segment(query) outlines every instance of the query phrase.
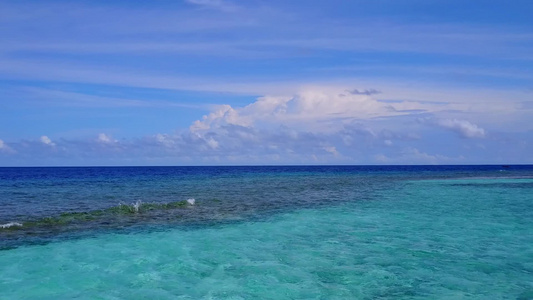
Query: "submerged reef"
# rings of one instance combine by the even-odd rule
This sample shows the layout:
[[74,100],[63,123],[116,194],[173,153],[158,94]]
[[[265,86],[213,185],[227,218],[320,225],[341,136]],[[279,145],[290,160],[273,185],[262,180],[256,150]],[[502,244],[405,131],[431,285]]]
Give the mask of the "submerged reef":
[[131,204],[120,203],[119,205],[105,209],[82,212],[68,212],[62,213],[56,216],[52,216],[23,222],[11,222],[6,224],[0,225],[0,232],[27,230],[34,228],[51,227],[58,227],[78,224],[90,222],[103,223],[109,223],[120,219],[122,220],[130,218],[143,217],[148,217],[159,212],[190,207],[196,204],[193,198],[187,200],[165,203],[145,203],[138,201]]

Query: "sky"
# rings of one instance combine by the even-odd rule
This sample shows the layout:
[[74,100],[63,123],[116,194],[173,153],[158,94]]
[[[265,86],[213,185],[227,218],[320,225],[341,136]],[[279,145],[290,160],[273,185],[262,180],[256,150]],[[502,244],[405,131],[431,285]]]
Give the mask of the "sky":
[[134,1],[51,1],[0,0],[0,166],[247,165],[279,165],[514,164],[533,164],[533,5],[532,1],[380,0],[246,1],[214,0]]

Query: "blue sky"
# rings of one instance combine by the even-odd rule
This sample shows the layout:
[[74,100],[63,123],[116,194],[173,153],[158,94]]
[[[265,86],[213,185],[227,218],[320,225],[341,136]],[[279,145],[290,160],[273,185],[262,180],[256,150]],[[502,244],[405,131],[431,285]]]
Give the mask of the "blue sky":
[[355,164],[488,164],[533,163],[533,24],[530,1],[375,0],[371,1],[274,1],[177,0],[173,1],[0,1],[0,166],[128,165]]

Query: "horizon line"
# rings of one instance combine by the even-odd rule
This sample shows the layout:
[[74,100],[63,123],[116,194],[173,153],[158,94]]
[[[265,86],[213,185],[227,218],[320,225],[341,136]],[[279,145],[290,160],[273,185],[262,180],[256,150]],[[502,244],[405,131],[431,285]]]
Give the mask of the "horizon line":
[[273,164],[263,165],[246,164],[240,165],[87,165],[45,166],[0,166],[0,168],[121,168],[152,167],[167,167],[171,168],[176,167],[393,167],[412,167],[416,166],[421,167],[435,167],[458,166],[509,166],[533,166],[533,163],[526,163],[522,164],[517,164],[389,164],[391,165],[383,164],[310,164],[289,164],[285,165],[281,164],[277,165]]

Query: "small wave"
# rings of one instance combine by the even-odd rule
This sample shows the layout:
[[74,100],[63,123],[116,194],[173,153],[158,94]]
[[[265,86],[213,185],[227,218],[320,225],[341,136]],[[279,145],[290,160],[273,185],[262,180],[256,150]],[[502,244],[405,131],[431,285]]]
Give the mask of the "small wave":
[[10,228],[14,226],[22,227],[23,225],[23,224],[16,222],[8,222],[10,223],[2,224],[1,223],[0,228],[5,229]]
[[138,200],[134,203],[132,203],[132,207],[133,207],[136,213],[140,212],[139,211],[140,206],[141,208],[142,202],[141,200]]
[[138,213],[140,208],[144,205],[141,200],[136,200],[138,201],[134,202],[130,205],[127,204],[123,202],[119,202],[119,204],[116,208],[115,206],[114,209],[119,209],[124,211],[125,212]]
[[189,203],[190,205],[194,205],[195,203],[195,199],[194,198],[190,198],[186,200],[188,204]]

